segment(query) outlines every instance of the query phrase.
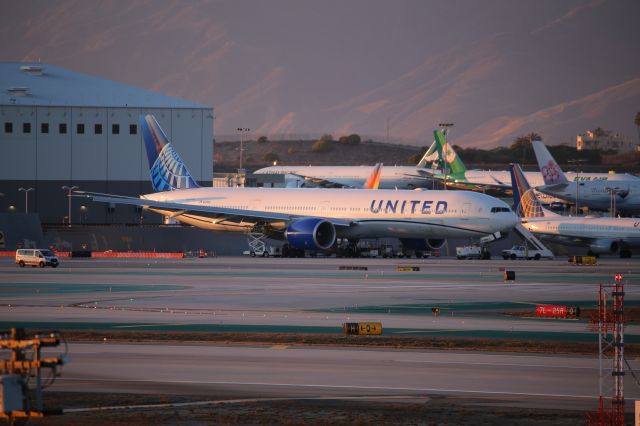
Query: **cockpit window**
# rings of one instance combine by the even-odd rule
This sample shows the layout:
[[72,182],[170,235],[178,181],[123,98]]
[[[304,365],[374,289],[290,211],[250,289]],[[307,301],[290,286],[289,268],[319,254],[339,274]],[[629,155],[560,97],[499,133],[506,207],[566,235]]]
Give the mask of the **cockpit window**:
[[492,213],[505,212],[510,212],[511,210],[507,207],[492,207],[491,210]]

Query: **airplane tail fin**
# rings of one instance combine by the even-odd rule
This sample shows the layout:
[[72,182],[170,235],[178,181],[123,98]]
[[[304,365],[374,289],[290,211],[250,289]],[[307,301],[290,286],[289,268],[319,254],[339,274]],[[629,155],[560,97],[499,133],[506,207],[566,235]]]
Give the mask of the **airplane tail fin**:
[[509,166],[513,191],[514,203],[514,211],[521,217],[527,218],[544,217],[545,215],[544,211],[532,188],[530,186],[519,165],[511,163]]
[[140,115],[139,119],[148,159],[151,181],[154,191],[158,192],[199,187],[187,169],[183,161],[174,148],[153,115],[148,114],[146,115]]
[[429,168],[430,164],[437,161],[440,159],[436,142],[435,139],[416,166],[418,168]]
[[450,144],[447,142],[445,134],[439,130],[434,130],[434,136],[440,157],[446,166],[450,168],[452,177],[464,178],[465,176],[466,168]]
[[541,141],[532,141],[532,144],[540,170],[542,174],[545,185],[558,184],[567,184],[569,183],[560,167],[546,147]]
[[363,185],[363,189],[378,189],[381,176],[383,163],[377,163],[374,167],[371,173]]

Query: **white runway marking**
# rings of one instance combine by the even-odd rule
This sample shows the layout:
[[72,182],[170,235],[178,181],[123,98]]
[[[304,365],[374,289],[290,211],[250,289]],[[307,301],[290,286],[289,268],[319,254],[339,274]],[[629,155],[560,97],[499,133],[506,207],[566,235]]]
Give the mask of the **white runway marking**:
[[82,379],[64,378],[57,378],[56,381],[77,382],[94,382],[135,383],[155,383],[185,385],[225,385],[248,386],[261,386],[303,388],[318,389],[340,389],[365,391],[369,390],[378,391],[389,391],[451,393],[492,395],[504,395],[534,397],[570,398],[583,399],[595,399],[600,397],[597,395],[580,395],[545,393],[537,393],[515,392],[483,390],[450,389],[442,388],[421,388],[399,387],[360,386],[354,385],[333,385],[311,384],[278,383],[256,382],[238,382],[216,381],[195,381],[165,380],[160,381],[152,380],[108,379],[96,379],[86,378]]
[[557,365],[527,364],[522,363],[518,364],[514,363],[500,363],[478,362],[467,362],[445,361],[436,361],[414,360],[407,360],[399,359],[394,362],[405,363],[434,364],[441,365],[466,365],[481,366],[504,367],[506,366],[513,367],[548,368],[552,369],[556,369],[597,370],[599,369],[595,364],[593,367],[583,366]]

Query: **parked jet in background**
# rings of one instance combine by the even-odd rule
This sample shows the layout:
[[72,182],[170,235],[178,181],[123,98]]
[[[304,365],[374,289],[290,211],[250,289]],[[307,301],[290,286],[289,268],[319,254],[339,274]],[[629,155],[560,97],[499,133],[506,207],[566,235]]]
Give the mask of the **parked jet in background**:
[[140,122],[147,151],[153,188],[158,191],[138,198],[96,193],[75,192],[99,202],[140,206],[187,224],[216,231],[237,231],[258,230],[274,238],[285,239],[290,246],[297,249],[324,250],[332,248],[337,238],[345,238],[352,241],[364,238],[396,237],[408,242],[426,241],[430,248],[441,248],[447,238],[461,237],[476,238],[491,235],[497,237],[513,228],[518,221],[517,217],[504,202],[484,194],[464,191],[421,191],[371,190],[361,189],[345,190],[310,188],[225,188],[199,187],[187,169],[153,116],[141,116]]
[[544,182],[544,186],[537,186],[536,189],[540,192],[579,206],[586,206],[591,209],[604,210],[612,210],[613,215],[616,211],[631,213],[640,211],[640,180],[635,176],[627,174],[617,175],[626,178],[613,181],[609,181],[596,179],[592,180],[583,180],[581,173],[579,180],[571,182],[565,175],[543,143],[538,140],[532,143]]
[[[443,182],[447,181],[447,186],[461,189],[482,190],[492,189],[506,192],[511,190],[511,179],[509,171],[473,170],[467,170],[461,159],[447,141],[445,136],[441,131],[435,130],[434,137],[441,157],[450,173],[433,176]],[[626,174],[596,173],[582,173],[578,175],[570,172],[566,178],[583,181],[600,180],[604,181],[633,180],[640,182],[640,179],[632,175]],[[545,184],[540,172],[523,172],[530,184],[534,187]],[[566,203],[566,201],[548,194],[536,191],[536,195],[543,204],[550,204],[556,202]]]
[[607,217],[574,217],[558,215],[543,208],[540,204],[519,166],[511,164],[510,169],[514,193],[514,209],[522,218],[522,225],[539,238],[552,242],[571,246],[578,245],[588,247],[590,254],[614,254],[619,253],[620,257],[626,258],[631,257],[631,248],[640,248],[640,219]]
[[[269,166],[255,171],[254,174],[267,174],[290,175],[299,180],[301,184],[295,187],[338,187],[361,188],[372,171],[371,166]],[[437,154],[434,143],[416,166],[385,166],[380,174],[379,189],[404,189],[429,188],[431,181],[430,174],[421,173],[421,169],[428,165],[428,160]]]

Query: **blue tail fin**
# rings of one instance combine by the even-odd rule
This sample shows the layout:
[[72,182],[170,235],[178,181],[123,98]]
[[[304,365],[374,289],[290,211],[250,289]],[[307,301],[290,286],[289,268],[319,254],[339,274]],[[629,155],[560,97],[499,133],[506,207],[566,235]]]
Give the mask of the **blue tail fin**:
[[171,144],[160,126],[153,115],[140,115],[140,124],[146,148],[152,184],[154,191],[159,192],[179,189],[196,188],[199,186],[190,174],[180,157]]
[[517,164],[510,164],[509,168],[511,176],[511,180],[513,192],[514,202],[513,210],[520,216],[525,218],[544,217],[545,215],[541,205],[539,201],[535,195],[519,165]]

